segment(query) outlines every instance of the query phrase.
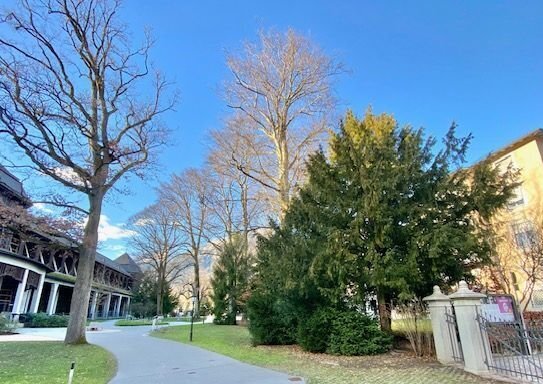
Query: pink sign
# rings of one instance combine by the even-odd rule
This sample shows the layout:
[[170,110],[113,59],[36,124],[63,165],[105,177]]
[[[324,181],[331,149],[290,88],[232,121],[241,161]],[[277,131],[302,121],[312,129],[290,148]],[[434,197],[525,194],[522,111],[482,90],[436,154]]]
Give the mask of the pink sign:
[[513,313],[513,307],[512,298],[508,297],[499,296],[495,297],[495,299],[496,304],[498,304],[499,312],[503,314],[508,313]]

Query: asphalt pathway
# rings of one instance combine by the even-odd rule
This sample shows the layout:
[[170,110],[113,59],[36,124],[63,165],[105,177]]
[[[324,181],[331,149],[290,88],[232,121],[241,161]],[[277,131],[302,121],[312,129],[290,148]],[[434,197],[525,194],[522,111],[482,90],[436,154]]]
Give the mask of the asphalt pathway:
[[118,372],[109,384],[217,384],[285,384],[294,382],[303,383],[297,379],[285,374],[243,363],[233,359],[193,346],[148,336],[151,327],[116,327],[110,322],[99,324],[105,332],[87,332],[87,339],[92,343],[102,346],[114,354],[118,363]]

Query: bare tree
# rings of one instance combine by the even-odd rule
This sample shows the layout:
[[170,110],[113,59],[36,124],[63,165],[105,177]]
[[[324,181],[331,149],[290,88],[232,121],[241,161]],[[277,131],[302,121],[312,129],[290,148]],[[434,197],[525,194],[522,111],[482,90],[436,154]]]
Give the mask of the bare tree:
[[176,224],[176,218],[168,207],[159,202],[148,207],[133,217],[131,221],[135,235],[131,240],[131,244],[136,254],[139,263],[148,267],[153,271],[156,277],[157,289],[157,295],[156,302],[157,314],[162,314],[163,300],[170,286],[181,277],[185,270],[191,266],[191,260],[185,252],[185,246],[186,242],[184,234]]
[[490,289],[513,295],[517,298],[522,311],[525,311],[531,301],[534,290],[538,284],[543,283],[543,227],[542,223],[536,224],[526,220],[520,223],[494,223],[491,234],[493,247],[492,264],[483,271],[483,280],[490,282]]
[[[71,303],[70,317],[65,343],[85,343],[85,325],[98,237],[98,228],[104,197],[126,173],[142,171],[152,158],[153,150],[164,143],[166,131],[157,122],[157,115],[171,108],[171,104],[164,105],[162,101],[167,83],[158,73],[152,75],[148,63],[148,53],[152,43],[148,35],[141,48],[132,49],[124,27],[117,18],[118,0],[69,1],[65,0],[21,0],[18,9],[2,13],[0,19],[3,27],[11,29],[0,37],[0,138],[9,141],[27,157],[29,169],[45,175],[70,191],[75,191],[86,197],[87,203],[74,207],[87,215],[80,252],[77,278]],[[148,99],[137,97],[141,81],[149,76],[154,76],[153,86],[144,89]]]
[[329,115],[336,105],[332,92],[332,79],[343,71],[342,66],[327,56],[308,39],[291,30],[285,33],[271,32],[261,32],[259,36],[260,40],[258,44],[246,43],[242,54],[228,56],[227,64],[234,78],[226,84],[225,93],[228,105],[236,111],[233,119],[238,122],[242,122],[244,129],[239,131],[258,155],[258,161],[249,169],[237,157],[236,153],[231,154],[239,170],[273,192],[281,215],[287,209],[293,187],[303,175],[303,164],[308,152],[313,150],[327,132]]
[[270,211],[261,195],[262,188],[249,177],[232,167],[232,160],[228,156],[231,150],[236,150],[240,155],[244,152],[236,146],[231,146],[239,136],[233,135],[226,135],[224,131],[217,131],[213,133],[214,145],[208,157],[208,163],[213,175],[213,192],[208,199],[211,212],[209,223],[208,240],[217,250],[221,251],[224,244],[231,242],[234,235],[242,237],[247,246],[250,233],[261,228],[266,221]]
[[210,176],[207,172],[195,169],[189,169],[179,174],[173,175],[170,181],[160,186],[160,202],[170,210],[175,218],[175,225],[183,235],[185,239],[185,249],[190,258],[194,274],[191,282],[192,294],[196,299],[194,316],[198,318],[201,293],[200,271],[201,257],[205,253],[204,248],[206,244],[206,231],[210,214],[209,197],[213,193],[210,181]]

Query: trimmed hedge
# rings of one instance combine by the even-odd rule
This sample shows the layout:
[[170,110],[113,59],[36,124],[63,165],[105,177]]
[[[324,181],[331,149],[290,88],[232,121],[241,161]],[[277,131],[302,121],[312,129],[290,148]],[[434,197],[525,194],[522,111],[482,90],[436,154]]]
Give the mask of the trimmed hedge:
[[69,316],[57,315],[49,315],[45,313],[33,313],[31,314],[26,314],[21,316],[24,317],[24,326],[28,328],[48,328],[67,327],[69,318]]

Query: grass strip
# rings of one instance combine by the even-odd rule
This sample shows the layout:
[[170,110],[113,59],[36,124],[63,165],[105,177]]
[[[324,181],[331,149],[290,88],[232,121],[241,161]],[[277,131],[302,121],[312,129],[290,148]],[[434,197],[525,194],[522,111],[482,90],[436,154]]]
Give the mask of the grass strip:
[[[123,320],[118,320],[113,324],[116,326],[145,326],[152,325],[152,320],[131,320],[121,319]],[[162,321],[163,322],[158,322],[157,325],[167,325],[170,323],[166,322]]]
[[66,384],[71,363],[76,362],[73,382],[79,384],[105,384],[113,377],[116,371],[116,361],[113,355],[101,347],[90,344],[70,346],[61,342],[51,341],[35,342],[26,341],[22,342],[0,342],[0,382],[14,384],[34,384],[38,383],[49,384]]

